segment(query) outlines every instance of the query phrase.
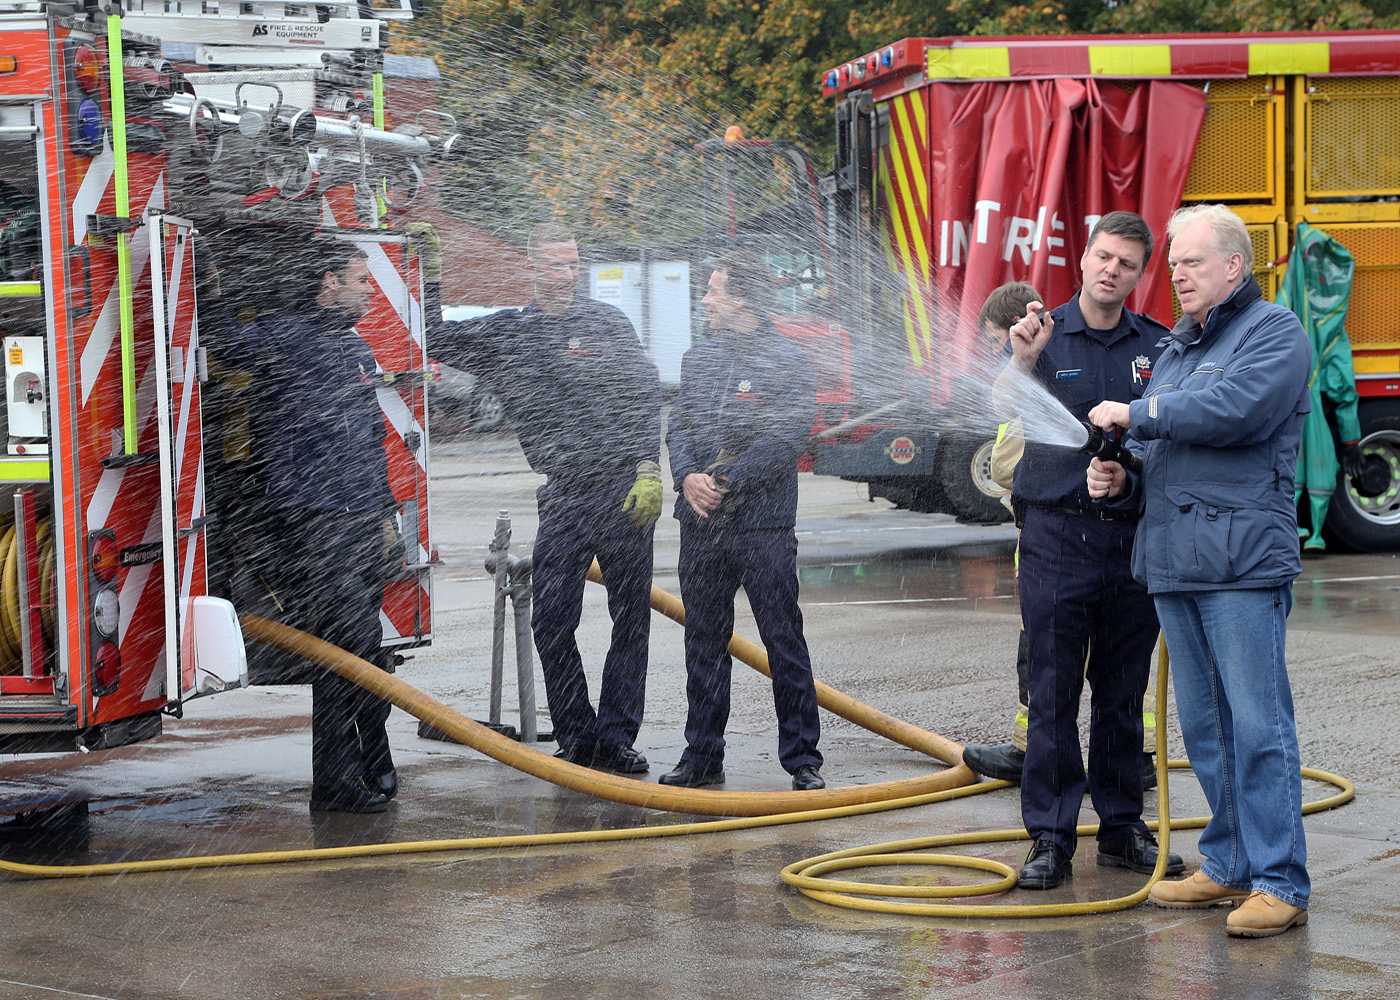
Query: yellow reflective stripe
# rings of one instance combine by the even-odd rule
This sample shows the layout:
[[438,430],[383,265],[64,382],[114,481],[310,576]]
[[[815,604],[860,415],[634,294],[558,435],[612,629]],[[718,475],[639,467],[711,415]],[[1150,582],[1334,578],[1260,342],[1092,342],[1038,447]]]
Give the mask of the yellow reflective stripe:
[[1156,724],[1155,711],[1143,711],[1143,724],[1145,729],[1156,729]]
[[885,201],[890,207],[887,235],[887,252],[892,262],[897,249],[899,262],[895,267],[904,271],[908,293],[903,304],[906,320],[906,334],[912,363],[922,368],[925,353],[932,355],[931,327],[921,291],[920,278],[924,275],[927,257],[921,245],[923,237],[910,198],[910,185],[902,154],[902,141],[908,137],[909,119],[902,106],[914,99],[907,96],[892,102],[890,145],[880,157],[880,176]]
[[1171,76],[1171,45],[1088,45],[1090,73],[1124,77]]
[[1024,729],[1028,729],[1028,713],[1024,711],[1017,711],[1015,718],[1014,723],[1017,728]]
[[[124,453],[130,455],[137,454],[138,438],[136,399],[137,386],[135,353],[134,278],[131,265],[130,232],[120,232],[116,236],[118,313],[119,317]],[[123,54],[120,17],[108,17],[109,96],[112,118],[112,145],[114,161],[114,209],[117,217],[126,218],[130,216],[127,136],[124,99]]]
[[[901,305],[909,354],[913,365],[920,368],[925,364],[921,354],[912,314],[909,308],[909,300],[913,295],[912,288],[910,294],[901,296]],[[894,235],[898,230],[897,218],[886,225],[885,238],[879,241],[886,258],[886,263],[889,273],[897,273],[899,269],[894,250]],[[888,168],[888,157],[883,155],[878,158],[878,168],[879,180],[886,202],[892,206],[892,213],[897,202],[893,200]]]
[[972,48],[932,48],[927,51],[926,74],[928,79],[955,79],[1000,78],[1010,77],[1009,47],[976,47]]
[[[922,229],[918,222],[917,203],[912,192],[922,188],[926,198],[926,184],[922,175],[922,162],[918,156],[916,143],[910,140],[913,127],[907,106],[918,101],[914,94],[892,101],[891,136],[888,159],[893,164],[896,176],[889,203],[898,209],[896,216],[901,225],[895,225],[894,229],[909,286],[911,303],[918,337],[922,342],[924,353],[931,356],[933,349],[930,318],[927,313],[927,305],[921,292],[931,279],[928,270],[930,260]],[[919,179],[910,178],[905,155],[906,150]]]
[[[909,145],[914,165],[914,204],[911,218],[919,249],[917,258],[924,288],[931,291],[933,285],[932,262],[932,248],[927,245],[925,232],[918,220],[918,207],[922,206],[926,215],[931,215],[929,184],[925,160],[917,154],[922,137],[924,148],[928,147],[928,136],[926,112],[922,98],[917,94],[906,95],[906,114],[911,118],[910,127],[914,138]],[[931,318],[924,316],[921,330],[925,351],[931,354],[934,348]],[[921,295],[918,300],[920,314],[927,313],[927,300]]]
[[[927,121],[923,101],[915,95],[910,95],[899,102],[900,116],[907,130],[906,135],[927,138]],[[919,156],[913,154],[912,159],[917,167],[912,178],[915,204],[928,206],[929,201],[928,181],[924,163]],[[917,139],[909,144],[911,152],[917,153],[918,144]]]
[[1327,42],[1261,43],[1248,44],[1249,75],[1264,75],[1325,74],[1330,72],[1330,48]]
[[50,480],[50,467],[47,458],[27,461],[0,463],[0,481],[13,482],[40,482]]
[[1003,440],[1010,426],[1010,421],[999,424],[996,438],[994,443],[999,445]]

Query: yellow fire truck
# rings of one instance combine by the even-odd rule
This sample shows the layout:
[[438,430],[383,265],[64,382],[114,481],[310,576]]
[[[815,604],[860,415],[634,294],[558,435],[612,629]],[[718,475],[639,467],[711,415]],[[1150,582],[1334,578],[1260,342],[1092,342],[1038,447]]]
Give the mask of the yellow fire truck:
[[[929,416],[946,403],[976,345],[975,317],[987,292],[1005,280],[1031,280],[1052,304],[1073,295],[1088,228],[1099,214],[1112,209],[1138,210],[1160,234],[1168,214],[1181,203],[1224,202],[1246,219],[1254,244],[1257,277],[1267,297],[1277,292],[1297,222],[1315,225],[1349,249],[1357,262],[1347,327],[1353,348],[1366,466],[1360,487],[1340,477],[1327,525],[1334,538],[1360,550],[1400,549],[1400,328],[1392,317],[1400,276],[1400,36],[1386,31],[1296,34],[904,39],[829,69],[822,91],[836,100],[837,169],[824,183],[843,325],[851,335],[852,414],[874,411],[898,394],[920,403],[816,443],[815,471],[869,482],[873,493],[917,509],[947,510],[972,518],[993,518],[987,434],[961,434]],[[1170,323],[1179,314],[1160,252],[1128,306]],[[886,323],[868,312],[884,295],[893,303]],[[904,383],[891,390],[891,368],[903,368]],[[883,390],[860,398],[862,384]]]
[[381,614],[386,645],[409,646],[431,639],[424,346],[416,253],[401,225],[431,162],[461,152],[445,115],[386,127],[384,71],[388,25],[412,11],[353,2],[239,4],[199,0],[79,0],[67,3],[0,2],[0,313],[6,368],[0,477],[7,487],[0,532],[0,752],[112,747],[160,733],[161,718],[192,698],[248,683],[249,667],[235,611],[257,610],[243,535],[253,528],[239,499],[237,391],[237,359],[217,355],[218,329],[286,302],[287,260],[313,231],[356,242],[369,258],[377,298],[357,329],[374,350],[378,369],[371,378],[383,415],[401,556]]

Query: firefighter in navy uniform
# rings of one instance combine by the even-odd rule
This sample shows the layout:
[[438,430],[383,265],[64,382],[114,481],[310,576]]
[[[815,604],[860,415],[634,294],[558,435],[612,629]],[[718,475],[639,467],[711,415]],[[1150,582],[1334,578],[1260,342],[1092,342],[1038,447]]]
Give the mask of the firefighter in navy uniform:
[[658,779],[665,784],[695,788],[724,782],[724,731],[730,711],[731,658],[727,648],[733,629],[735,596],[740,585],[745,589],[769,660],[779,732],[779,758],[797,791],[822,788],[818,704],[798,599],[795,522],[798,487],[797,460],[805,449],[815,413],[815,375],[805,351],[775,331],[771,321],[773,291],[766,263],[758,256],[733,250],[717,263],[703,302],[712,330],[721,334],[690,350],[683,359],[680,392],[669,418],[667,437],[671,473],[679,496],[674,513],[682,525],[678,575],[686,610],[685,633],[688,709],[686,747],[678,767]]
[[[646,773],[649,762],[633,746],[642,722],[648,658],[654,526],[661,513],[659,378],[627,317],[615,307],[576,294],[580,263],[573,234],[561,225],[536,226],[529,235],[528,257],[537,297],[522,310],[506,310],[475,320],[439,323],[434,336],[434,355],[441,361],[487,378],[500,396],[531,468],[548,479],[538,490],[539,529],[533,548],[534,610],[532,625],[560,759],[625,774]],[[596,557],[603,575],[613,627],[594,712],[576,639],[588,569]],[[441,311],[430,294],[430,316]]]
[[[264,313],[248,324],[231,323],[219,332],[224,358],[249,374],[254,478],[266,509],[258,573],[285,624],[298,628],[387,670],[392,667],[392,651],[383,649],[380,613],[384,592],[384,525],[395,512],[384,445],[386,427],[372,381],[376,368],[373,351],[353,327],[366,313],[374,293],[366,258],[352,243],[318,236],[302,249],[311,281],[302,304]],[[390,704],[330,671],[318,668],[312,679],[312,809],[366,813],[384,811],[399,788],[385,727]]]
[[[1023,822],[1034,843],[1017,883],[1022,889],[1052,889],[1071,875],[1078,817],[1086,782],[1077,718],[1085,677],[1092,687],[1088,785],[1100,826],[1097,862],[1151,874],[1158,848],[1142,821],[1141,706],[1159,628],[1152,600],[1129,571],[1137,508],[1097,505],[1088,497],[1082,453],[1029,441],[1014,476],[1012,500],[1021,528],[1018,579],[1023,622],[1028,641],[1029,723],[1021,786]],[[1095,225],[1082,258],[1083,286],[1077,296],[1042,318],[1038,302],[1011,328],[1008,366],[996,383],[998,409],[1008,415],[1018,410],[1016,381],[1030,375],[1081,421],[1101,398],[1127,400],[1142,396],[1166,331],[1158,322],[1123,308],[1152,255],[1152,234],[1143,219],[1132,212],[1110,212]],[[1167,871],[1181,871],[1182,860],[1172,855]],[[1023,411],[1030,439],[1034,414]]]

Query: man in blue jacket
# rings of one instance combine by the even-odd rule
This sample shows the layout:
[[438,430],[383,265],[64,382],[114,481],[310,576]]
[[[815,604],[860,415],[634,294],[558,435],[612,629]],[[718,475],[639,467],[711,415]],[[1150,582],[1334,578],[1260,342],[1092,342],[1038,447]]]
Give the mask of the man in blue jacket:
[[1132,428],[1131,437],[1145,443],[1141,483],[1130,483],[1118,464],[1091,461],[1086,481],[1091,494],[1144,510],[1133,548],[1133,573],[1152,592],[1171,657],[1178,712],[1190,760],[1213,813],[1199,841],[1203,867],[1187,879],[1155,884],[1149,897],[1157,906],[1199,908],[1245,901],[1226,918],[1232,936],[1267,937],[1306,923],[1310,889],[1302,819],[1300,760],[1284,653],[1292,581],[1301,570],[1294,491],[1296,460],[1309,397],[1310,345],[1295,314],[1263,299],[1252,272],[1252,247],[1244,222],[1221,204],[1181,208],[1169,222],[1171,276],[1184,312],[1158,362],[1146,395],[1129,403],[1103,401],[1089,415],[1100,428]]
[[[1143,823],[1142,722],[1140,711],[1158,631],[1151,597],[1129,570],[1137,511],[1094,505],[1085,487],[1083,456],[1069,448],[1037,443],[1036,410],[1020,405],[1028,441],[1013,481],[1012,500],[1021,528],[1018,579],[1023,622],[1028,641],[1029,723],[1021,786],[1022,819],[1033,843],[1017,883],[1023,889],[1055,888],[1071,875],[1078,819],[1086,782],[1077,717],[1085,677],[1092,689],[1087,783],[1099,821],[1097,863],[1151,874],[1157,862],[1157,845]],[[1077,296],[1042,318],[1038,302],[1010,330],[1008,365],[996,383],[999,402],[1012,396],[1024,401],[1043,388],[1080,421],[1100,398],[1134,399],[1145,390],[1165,327],[1124,307],[1151,257],[1153,236],[1141,216],[1117,210],[1098,219],[1081,259],[1083,284]],[[1182,871],[1181,859],[1172,857],[1167,870]]]
[[685,750],[678,766],[658,780],[665,784],[696,788],[724,782],[724,731],[730,711],[731,658],[727,648],[733,629],[735,596],[744,586],[769,660],[779,732],[779,759],[797,790],[821,789],[818,704],[798,599],[795,524],[798,487],[797,461],[805,449],[815,413],[815,374],[806,352],[774,329],[770,319],[774,295],[766,262],[755,254],[734,250],[718,261],[703,301],[713,338],[687,352],[682,363],[680,393],[669,418],[667,436],[671,472],[679,497],[674,511],[682,529],[678,573],[686,611],[685,638],[688,707]]
[[[649,762],[633,745],[642,723],[648,658],[654,526],[661,513],[659,377],[626,316],[617,308],[577,294],[580,271],[577,245],[569,228],[545,223],[531,230],[526,253],[537,295],[523,310],[507,310],[476,320],[436,324],[433,350],[437,359],[487,378],[499,394],[531,468],[548,479],[537,491],[539,527],[533,549],[534,609],[532,624],[560,758],[576,764],[628,774],[646,773]],[[613,626],[595,712],[576,639],[589,567],[596,557],[604,579]]]
[[[374,293],[366,256],[352,243],[320,235],[303,249],[313,263],[304,309],[266,312],[247,325],[231,324],[220,336],[225,359],[251,374],[252,452],[257,468],[255,474],[275,543],[260,561],[259,574],[282,611],[282,620],[387,670],[392,664],[392,652],[382,648],[380,613],[384,591],[384,520],[394,514],[396,503],[389,486],[385,441],[386,427],[373,384],[376,365],[372,349],[353,327],[366,313]],[[389,704],[331,671],[317,668],[312,680],[312,809],[364,813],[384,811],[399,788],[385,728]]]

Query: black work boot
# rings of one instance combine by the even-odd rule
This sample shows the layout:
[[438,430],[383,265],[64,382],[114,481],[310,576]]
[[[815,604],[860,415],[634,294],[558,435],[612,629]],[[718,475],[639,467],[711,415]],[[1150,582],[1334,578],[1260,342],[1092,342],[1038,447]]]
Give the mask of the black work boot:
[[963,761],[973,771],[988,778],[1004,780],[1019,784],[1025,759],[1025,752],[1008,743],[1000,746],[992,746],[971,744],[965,747],[963,753]]

